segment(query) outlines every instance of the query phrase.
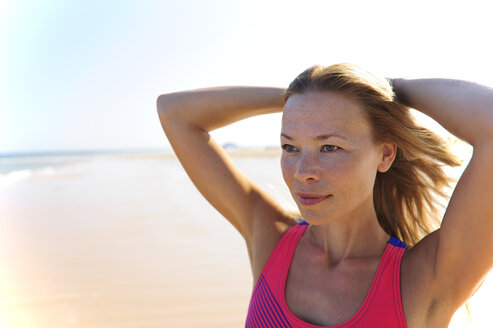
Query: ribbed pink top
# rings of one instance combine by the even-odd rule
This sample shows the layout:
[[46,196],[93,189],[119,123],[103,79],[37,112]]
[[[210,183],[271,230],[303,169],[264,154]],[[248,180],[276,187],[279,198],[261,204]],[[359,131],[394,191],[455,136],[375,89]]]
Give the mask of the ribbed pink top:
[[252,294],[246,321],[246,328],[275,327],[318,328],[344,328],[377,327],[381,328],[392,327],[406,328],[400,293],[400,264],[406,247],[404,243],[392,237],[389,241],[380,261],[374,280],[362,306],[352,318],[338,326],[324,327],[308,323],[295,316],[288,308],[285,301],[285,287],[288,273],[297,244],[308,226],[305,221],[292,227],[282,236],[265,265]]

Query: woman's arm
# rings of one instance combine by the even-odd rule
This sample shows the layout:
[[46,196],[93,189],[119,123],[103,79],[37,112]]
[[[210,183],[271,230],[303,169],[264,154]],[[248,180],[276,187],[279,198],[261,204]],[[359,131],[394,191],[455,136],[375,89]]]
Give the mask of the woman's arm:
[[474,146],[482,143],[485,139],[490,140],[493,136],[493,89],[482,85],[467,81],[435,78],[436,79],[390,79],[399,101],[426,114],[438,122],[452,134]]
[[420,242],[415,247],[418,251],[414,254],[431,254],[431,276],[429,280],[428,298],[430,307],[445,307],[447,312],[453,312],[473,294],[478,285],[493,266],[493,111],[493,89],[477,84],[464,81],[441,79],[417,79],[413,80],[395,79],[393,83],[394,90],[401,101],[405,104],[420,111],[434,119],[454,135],[473,145],[473,156],[461,177],[453,193],[439,230],[427,237],[424,243]]
[[221,87],[198,89],[160,95],[157,101],[157,107],[160,115],[179,114],[181,118],[205,131],[210,131],[227,125],[246,118],[258,115],[278,112],[282,111],[284,105],[282,95],[284,89],[280,88],[260,87]]
[[[236,169],[226,153],[210,136],[210,131],[242,119],[256,115],[279,112],[283,109],[282,88],[254,87],[218,87],[165,94],[158,97],[157,106],[160,121],[163,129],[170,143],[186,172],[196,187],[209,202],[235,227],[249,244],[251,240],[257,219],[264,220],[256,226],[263,226],[265,231],[269,231],[269,227],[274,228],[274,223],[283,219],[283,212],[274,199]],[[251,131],[252,136],[259,131]]]

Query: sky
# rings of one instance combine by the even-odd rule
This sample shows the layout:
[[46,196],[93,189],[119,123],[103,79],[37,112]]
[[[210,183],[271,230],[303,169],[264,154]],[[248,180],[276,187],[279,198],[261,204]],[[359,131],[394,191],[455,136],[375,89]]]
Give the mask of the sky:
[[[156,99],[160,94],[195,88],[229,85],[245,85],[285,87],[303,70],[315,64],[328,65],[340,62],[353,62],[386,77],[442,77],[466,79],[493,86],[491,32],[493,28],[488,1],[320,1],[210,0],[206,1],[92,0],[0,0],[0,153],[77,150],[132,149],[167,149],[169,144],[159,122],[156,110]],[[250,118],[211,132],[212,136],[222,144],[230,142],[245,146],[279,146],[281,113]],[[425,123],[438,128],[434,122],[426,119]]]

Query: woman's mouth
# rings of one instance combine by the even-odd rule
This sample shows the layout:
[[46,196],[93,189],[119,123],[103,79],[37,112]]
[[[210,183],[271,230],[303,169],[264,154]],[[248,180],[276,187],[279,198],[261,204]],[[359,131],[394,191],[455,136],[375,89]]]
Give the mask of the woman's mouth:
[[323,196],[317,195],[301,194],[297,194],[298,198],[300,202],[303,206],[310,206],[315,205],[321,202],[331,196],[332,195],[321,195]]

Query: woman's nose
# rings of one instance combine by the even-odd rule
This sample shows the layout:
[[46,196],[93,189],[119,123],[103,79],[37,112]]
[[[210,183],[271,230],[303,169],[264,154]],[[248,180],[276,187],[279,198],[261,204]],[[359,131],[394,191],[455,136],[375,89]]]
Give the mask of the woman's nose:
[[307,155],[301,155],[297,163],[297,166],[295,172],[295,178],[300,181],[316,180],[316,181],[320,179],[320,168],[316,160],[313,156]]

